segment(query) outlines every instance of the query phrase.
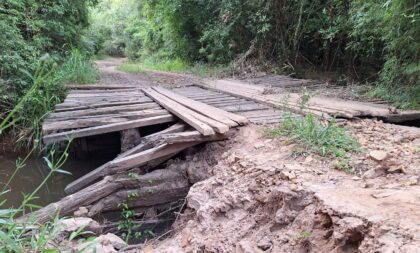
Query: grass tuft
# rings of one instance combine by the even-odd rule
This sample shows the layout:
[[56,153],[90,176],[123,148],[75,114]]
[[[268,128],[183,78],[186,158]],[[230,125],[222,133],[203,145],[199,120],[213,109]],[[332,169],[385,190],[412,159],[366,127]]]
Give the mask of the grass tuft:
[[[311,154],[316,154],[323,157],[330,157],[342,159],[348,159],[348,152],[359,151],[359,145],[356,140],[349,135],[343,127],[338,126],[334,120],[324,124],[312,115],[305,115],[307,116],[296,118],[286,114],[286,116],[280,127],[275,129],[270,129],[269,132],[273,137],[283,136],[298,144],[294,151],[294,155],[300,155],[307,156]],[[343,168],[347,169],[344,165]]]

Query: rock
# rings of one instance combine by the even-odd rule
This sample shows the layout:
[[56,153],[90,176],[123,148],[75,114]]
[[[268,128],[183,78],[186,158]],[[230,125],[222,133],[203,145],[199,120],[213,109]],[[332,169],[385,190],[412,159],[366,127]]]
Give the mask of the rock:
[[72,218],[61,220],[59,224],[63,226],[63,231],[66,232],[71,233],[76,231],[83,227],[84,229],[82,230],[92,232],[96,234],[100,234],[101,232],[101,227],[99,223],[90,218],[82,217],[78,217],[76,218]]
[[97,237],[94,241],[98,242],[100,244],[104,245],[111,244],[115,249],[119,250],[127,246],[127,243],[119,237],[114,234],[111,233],[107,233],[107,234]]
[[380,150],[374,150],[376,151],[371,151],[369,154],[370,158],[371,158],[376,161],[381,161],[385,160],[388,156],[389,155],[385,152]]
[[392,167],[388,169],[387,168],[387,173],[403,173],[403,171],[401,167]]
[[291,180],[296,179],[296,175],[293,171],[287,172],[289,171],[284,171],[284,170],[280,172],[280,177],[284,180]]
[[250,241],[244,240],[240,242],[236,245],[236,253],[262,253],[264,252],[257,247],[253,245]]
[[295,191],[299,190],[298,189],[298,186],[296,184],[292,184],[289,186],[290,190]]
[[417,176],[413,176],[408,179],[408,180],[405,184],[405,185],[410,186],[417,185],[419,181],[419,177]]
[[385,174],[383,170],[375,168],[371,169],[370,169],[363,174],[362,177],[362,178],[366,179],[370,179],[375,178],[381,176],[383,176]]
[[260,149],[265,147],[265,145],[260,143],[259,143],[255,145],[254,146],[255,149]]
[[400,191],[387,191],[389,192],[384,192],[372,194],[372,198],[373,197],[377,199],[381,198],[385,198],[395,194],[399,192]]
[[265,251],[267,251],[271,249],[272,248],[272,244],[273,244],[271,240],[266,236],[264,237],[258,242],[257,247],[262,250]]
[[144,252],[145,253],[153,253],[153,247],[150,245],[146,245],[143,250]]
[[186,228],[182,231],[181,238],[181,247],[184,248],[190,244],[191,236],[192,238],[191,231],[187,228]]
[[88,215],[89,210],[85,207],[79,207],[79,209],[78,210],[74,212],[74,216],[77,217],[87,217]]

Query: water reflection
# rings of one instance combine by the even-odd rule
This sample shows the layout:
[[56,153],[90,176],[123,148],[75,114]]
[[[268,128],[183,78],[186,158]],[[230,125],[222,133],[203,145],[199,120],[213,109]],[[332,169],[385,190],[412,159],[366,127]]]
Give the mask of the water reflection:
[[[98,167],[110,159],[105,157],[103,159],[99,158],[80,160],[69,159],[65,164],[62,169],[71,172],[73,175],[61,174],[55,173],[48,181],[46,185],[38,192],[37,196],[38,198],[32,203],[43,206],[52,202],[56,201],[65,196],[64,189],[66,185],[81,176]],[[0,197],[0,201],[6,198],[7,200],[6,204],[0,208],[11,207],[15,207],[19,206],[23,198],[22,193],[29,194],[41,183],[48,174],[50,170],[46,164],[42,157],[32,156],[25,162],[26,166],[21,169],[17,174],[15,178],[10,185],[10,192],[5,195]],[[16,167],[16,161],[19,157],[23,158],[25,155],[7,152],[0,152],[0,183],[2,187],[9,179],[12,175]]]

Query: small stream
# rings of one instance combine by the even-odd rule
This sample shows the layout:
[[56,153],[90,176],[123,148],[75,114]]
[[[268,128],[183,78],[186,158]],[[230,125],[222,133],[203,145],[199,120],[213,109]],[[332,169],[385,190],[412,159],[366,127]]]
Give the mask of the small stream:
[[[47,183],[36,195],[38,199],[34,200],[33,204],[44,206],[52,202],[56,201],[65,196],[64,189],[66,185],[81,176],[98,167],[109,160],[109,157],[103,157],[103,159],[96,157],[92,159],[77,160],[69,158],[62,169],[71,173],[72,175],[56,173],[49,179]],[[0,209],[11,207],[18,207],[22,200],[22,193],[29,194],[41,183],[50,171],[41,155],[37,156],[33,155],[26,162],[26,166],[19,171],[10,185],[10,192],[0,197],[0,202],[7,198],[7,202]],[[2,189],[3,187],[15,170],[16,161],[19,157],[23,158],[26,154],[3,151],[0,151],[0,184]]]

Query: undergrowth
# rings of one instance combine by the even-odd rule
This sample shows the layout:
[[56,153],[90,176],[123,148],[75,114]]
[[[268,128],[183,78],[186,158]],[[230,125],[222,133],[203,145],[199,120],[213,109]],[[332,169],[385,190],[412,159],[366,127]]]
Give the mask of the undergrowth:
[[195,63],[192,65],[185,62],[178,58],[172,60],[168,60],[160,59],[156,57],[151,57],[141,61],[135,62],[131,61],[123,63],[117,66],[117,70],[121,71],[134,74],[141,74],[149,70],[163,71],[181,73],[190,73],[196,76],[203,77],[210,77],[215,78],[219,77],[229,69],[229,67],[225,65],[210,65],[205,63],[199,62]]
[[293,117],[287,113],[281,125],[277,128],[268,130],[270,134],[275,137],[283,136],[298,144],[293,151],[293,155],[309,156],[307,155],[315,154],[324,157],[329,157],[336,158],[339,165],[335,167],[349,172],[350,169],[346,161],[349,159],[348,153],[360,150],[356,140],[349,135],[344,128],[337,125],[334,119],[326,123],[320,121],[312,115],[307,115],[303,117]]
[[379,84],[371,89],[367,94],[368,96],[372,97],[376,97],[391,102],[395,107],[403,109],[420,109],[420,85],[414,85],[410,86],[406,85],[404,86],[394,87],[388,86],[384,84]]
[[48,55],[43,56],[39,61],[35,71],[32,74],[25,70],[21,70],[22,75],[25,75],[27,82],[23,88],[15,85],[4,86],[0,97],[0,108],[2,113],[0,119],[4,119],[1,128],[3,132],[7,129],[8,133],[12,135],[20,145],[33,146],[40,140],[42,131],[41,127],[43,121],[56,104],[61,102],[66,92],[65,84],[70,83],[75,83],[82,84],[95,82],[98,77],[98,71],[93,65],[89,57],[78,50],[72,50],[62,63],[59,65]]

